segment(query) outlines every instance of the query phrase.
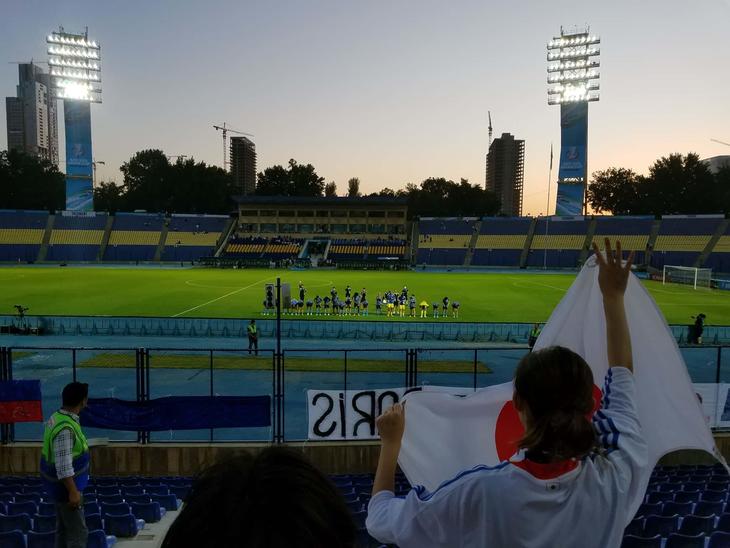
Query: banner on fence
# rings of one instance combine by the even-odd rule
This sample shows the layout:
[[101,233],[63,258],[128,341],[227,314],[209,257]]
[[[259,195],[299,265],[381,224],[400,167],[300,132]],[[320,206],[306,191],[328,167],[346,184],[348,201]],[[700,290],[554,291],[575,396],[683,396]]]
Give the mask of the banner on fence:
[[[471,389],[428,385],[409,389],[403,387],[361,390],[307,390],[308,432],[308,440],[370,440],[379,438],[375,426],[375,419],[385,410],[397,402],[402,400],[405,394],[416,391],[445,391],[457,395],[472,393]],[[694,383],[693,386],[707,423],[714,428],[730,428],[730,403],[728,399],[730,384]]]

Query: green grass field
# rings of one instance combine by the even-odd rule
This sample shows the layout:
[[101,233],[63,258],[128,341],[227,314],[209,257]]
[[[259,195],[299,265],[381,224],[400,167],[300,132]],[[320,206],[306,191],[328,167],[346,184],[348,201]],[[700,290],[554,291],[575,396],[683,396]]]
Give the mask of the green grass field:
[[[301,280],[308,290],[307,298],[327,294],[334,283],[342,297],[347,283],[356,291],[367,288],[370,305],[370,320],[391,321],[413,321],[409,318],[391,319],[374,315],[375,294],[389,289],[398,291],[406,284],[419,300],[439,301],[445,296],[462,303],[460,320],[486,322],[521,322],[544,321],[567,290],[574,278],[574,274],[507,273],[446,273],[355,271],[301,271],[190,269],[171,269],[68,267],[60,268],[9,267],[0,269],[0,314],[14,314],[14,304],[28,306],[30,315],[90,315],[180,317],[260,317],[265,284],[274,281],[278,275],[295,290]],[[688,324],[691,315],[701,312],[707,314],[708,324],[730,325],[730,292],[692,288],[655,282],[645,282],[670,323]]]

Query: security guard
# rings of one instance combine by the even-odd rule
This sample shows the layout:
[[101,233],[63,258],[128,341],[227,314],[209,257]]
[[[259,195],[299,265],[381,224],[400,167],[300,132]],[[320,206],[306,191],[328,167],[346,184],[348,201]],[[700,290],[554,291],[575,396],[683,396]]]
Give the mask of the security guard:
[[86,405],[88,398],[88,383],[71,382],[62,391],[62,408],[51,415],[45,427],[40,464],[41,477],[45,488],[56,509],[56,546],[66,548],[85,548],[87,544],[88,530],[85,522],[82,493],[89,481],[90,456],[88,443],[79,423],[79,414]]
[[531,352],[537,340],[541,332],[540,324],[535,323],[529,334],[528,343]]
[[255,351],[255,355],[258,356],[258,338],[257,327],[254,320],[252,319],[247,327],[248,341],[249,341],[248,352],[250,356],[253,347]]

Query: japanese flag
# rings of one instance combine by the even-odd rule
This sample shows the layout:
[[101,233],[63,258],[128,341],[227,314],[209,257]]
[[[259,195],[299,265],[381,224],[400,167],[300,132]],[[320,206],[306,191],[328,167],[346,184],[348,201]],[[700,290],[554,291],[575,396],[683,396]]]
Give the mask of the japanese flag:
[[[512,456],[523,429],[512,403],[512,382],[485,388],[463,397],[441,392],[415,392],[407,396],[405,431],[399,463],[411,483],[432,490],[461,471],[480,464],[493,465]],[[653,467],[662,455],[678,449],[701,449],[713,454],[722,462],[677,345],[661,313],[650,295],[637,278],[631,274],[625,297],[625,305],[632,340],[638,413],[649,451],[649,464]],[[593,369],[596,401],[600,401],[600,390],[607,370],[606,329],[595,258],[591,256],[549,319],[536,344],[535,349],[560,344],[580,354]],[[637,507],[643,494],[639,493],[635,502]]]

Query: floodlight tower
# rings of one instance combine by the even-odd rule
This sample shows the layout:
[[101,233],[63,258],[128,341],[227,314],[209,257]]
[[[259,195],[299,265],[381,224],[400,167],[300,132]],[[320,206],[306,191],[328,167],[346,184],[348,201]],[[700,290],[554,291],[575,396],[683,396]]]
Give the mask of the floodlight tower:
[[93,178],[94,164],[92,151],[90,103],[101,103],[101,55],[99,43],[88,38],[88,29],[81,33],[67,33],[61,26],[58,31],[51,33],[46,39],[50,74],[52,97],[63,100],[66,148],[66,209],[70,211],[93,211]]
[[558,188],[555,215],[578,215],[586,213],[587,155],[587,128],[588,102],[599,101],[599,73],[600,37],[590,34],[590,28],[585,28],[566,31],[562,27],[560,36],[554,37],[547,45],[548,105],[561,105],[561,147],[558,180]]

